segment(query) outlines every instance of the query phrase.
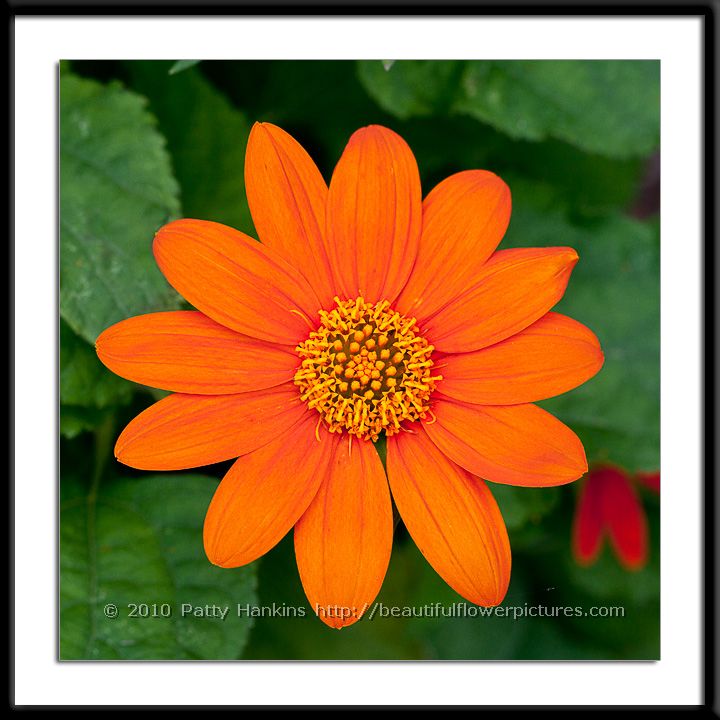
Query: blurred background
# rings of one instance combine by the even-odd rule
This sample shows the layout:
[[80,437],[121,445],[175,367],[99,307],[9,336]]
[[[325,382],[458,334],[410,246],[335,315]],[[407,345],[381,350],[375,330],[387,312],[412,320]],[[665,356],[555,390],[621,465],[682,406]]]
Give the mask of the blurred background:
[[[60,587],[60,655],[61,659],[651,659],[659,658],[659,490],[637,474],[659,472],[659,62],[649,61],[378,61],[62,62],[60,66]],[[584,442],[591,468],[610,464],[622,470],[648,526],[649,552],[640,569],[628,570],[607,539],[596,562],[581,565],[573,553],[572,534],[577,501],[586,479],[561,488],[535,489],[490,485],[507,523],[513,554],[512,580],[504,606],[518,608],[510,617],[368,617],[341,631],[330,630],[312,614],[301,588],[290,535],[262,559],[243,569],[223,570],[209,565],[202,548],[202,522],[212,494],[229,463],[177,474],[146,474],[116,463],[112,446],[125,423],[164,394],[114,377],[96,359],[93,343],[104,327],[135,314],[186,307],[155,267],[150,246],[156,228],[181,215],[221,222],[255,235],[244,191],[243,166],[248,131],[256,120],[277,123],[303,144],[328,180],[350,134],[363,125],[379,122],[402,134],[416,155],[425,194],[441,179],[462,169],[485,168],[498,174],[511,186],[514,213],[502,247],[568,245],[581,257],[558,309],[587,325],[599,336],[607,360],[600,373],[580,389],[541,404],[571,426]],[[399,523],[387,576],[377,601],[387,606],[452,605],[463,601],[430,568]],[[231,607],[226,618],[181,616],[181,605]],[[269,607],[261,618],[236,608]],[[543,617],[530,617],[530,608],[543,606]]]

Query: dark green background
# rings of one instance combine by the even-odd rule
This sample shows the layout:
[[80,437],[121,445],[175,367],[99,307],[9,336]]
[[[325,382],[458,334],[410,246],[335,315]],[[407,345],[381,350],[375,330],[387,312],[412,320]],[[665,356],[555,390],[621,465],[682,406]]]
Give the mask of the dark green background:
[[[290,536],[248,568],[223,570],[209,565],[202,550],[201,529],[207,504],[228,463],[185,473],[147,475],[122,466],[113,459],[112,446],[123,425],[162,394],[115,377],[96,360],[92,344],[103,328],[128,316],[185,306],[156,269],[149,247],[156,228],[180,215],[218,221],[254,234],[244,192],[243,163],[248,132],[254,121],[273,121],[294,135],[312,155],[327,180],[351,132],[368,123],[386,124],[407,139],[417,158],[425,193],[445,176],[466,168],[492,169],[511,186],[514,213],[502,247],[570,245],[581,257],[559,309],[588,325],[600,338],[607,360],[601,373],[579,389],[543,404],[580,434],[591,462],[613,462],[633,471],[659,468],[659,220],[658,215],[659,63],[647,61],[356,62],[62,62],[60,72],[61,259],[60,328],[61,508],[60,657],[66,659],[650,659],[659,657],[658,498],[640,489],[653,535],[649,565],[638,573],[625,572],[606,548],[596,566],[577,568],[570,554],[571,523],[578,484],[553,489],[525,489],[491,485],[509,527],[514,567],[505,606],[624,607],[624,618],[367,618],[340,632],[328,629],[309,611],[297,573]],[[462,602],[426,564],[400,523],[379,603],[403,606]],[[234,613],[235,604],[266,605],[306,607],[307,617],[246,619]],[[233,606],[227,619],[178,617],[182,603]],[[171,604],[173,617],[128,618],[128,603]],[[118,606],[116,619],[103,614],[108,602]]]

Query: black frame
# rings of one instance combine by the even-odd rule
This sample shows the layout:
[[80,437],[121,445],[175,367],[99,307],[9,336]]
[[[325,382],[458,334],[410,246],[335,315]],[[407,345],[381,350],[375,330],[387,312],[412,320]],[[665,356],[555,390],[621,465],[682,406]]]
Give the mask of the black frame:
[[[287,0],[213,0],[199,5],[185,0],[154,0],[150,4],[140,0],[100,2],[85,0],[54,2],[47,0],[10,0],[7,4],[8,90],[10,129],[13,123],[12,107],[14,67],[14,18],[29,16],[81,16],[104,15],[129,16],[205,16],[209,15],[290,16],[509,16],[690,16],[703,18],[703,91],[704,101],[703,234],[702,263],[703,331],[701,376],[703,384],[702,422],[703,492],[704,507],[703,608],[704,635],[702,685],[703,704],[695,706],[436,706],[389,707],[377,706],[304,706],[291,709],[330,710],[399,709],[426,710],[447,709],[497,711],[528,709],[553,712],[590,710],[604,712],[623,710],[646,711],[674,711],[693,710],[705,716],[720,717],[720,700],[717,693],[717,664],[718,627],[715,614],[718,598],[716,573],[718,533],[715,528],[719,497],[714,484],[717,469],[715,449],[720,439],[713,422],[718,398],[714,372],[717,359],[716,308],[718,296],[715,286],[719,259],[715,253],[717,192],[715,183],[718,163],[716,70],[718,57],[715,46],[720,20],[720,0],[708,0],[684,4],[680,2],[636,0],[630,5],[620,0],[581,2],[562,0],[546,3],[523,0],[452,0],[448,5],[424,0],[394,0],[391,4],[380,0],[352,0],[346,3],[321,0],[306,2]],[[8,243],[9,292],[7,325],[10,329],[9,426],[14,427],[14,380],[12,339],[14,335],[14,256],[12,243]],[[54,709],[97,710],[112,706],[66,706],[50,707],[16,706],[14,699],[14,669],[13,594],[10,586],[9,703],[12,710]],[[14,156],[12,150],[14,134],[11,129],[7,153],[8,187],[13,188]],[[13,570],[13,496],[10,482],[9,550],[9,566]],[[114,706],[118,709],[197,709],[204,706]],[[8,198],[9,236],[13,238],[12,193]],[[245,710],[283,710],[286,706],[246,706]],[[9,446],[10,477],[14,478],[12,431]],[[212,706],[211,709],[231,709],[227,706]]]

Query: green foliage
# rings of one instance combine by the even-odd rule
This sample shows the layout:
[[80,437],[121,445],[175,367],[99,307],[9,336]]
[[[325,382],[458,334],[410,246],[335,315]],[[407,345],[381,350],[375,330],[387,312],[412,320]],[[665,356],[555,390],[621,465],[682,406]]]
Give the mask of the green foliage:
[[65,321],[60,320],[60,402],[65,405],[74,405],[97,409],[102,409],[114,405],[128,404],[136,386],[107,370],[98,359],[93,347],[73,332]]
[[112,408],[100,410],[95,408],[69,405],[60,405],[59,420],[60,433],[64,438],[71,439],[76,437],[85,431],[89,431],[102,424],[107,418],[112,416]]
[[448,62],[421,61],[396,61],[389,68],[381,61],[358,61],[358,72],[361,81],[371,95],[383,109],[401,119],[407,119],[412,117],[442,114],[454,103],[457,93],[457,87],[463,73],[463,62]]
[[508,530],[525,527],[528,523],[537,524],[554,508],[558,501],[560,492],[558,488],[527,488],[491,483],[490,488],[492,493],[500,508]]
[[117,406],[125,405],[129,403],[137,386],[113,374],[102,365],[92,347],[72,331],[67,323],[61,319],[59,328],[60,358],[59,388],[60,392],[60,432],[64,437],[72,438],[99,425],[113,413]]
[[368,92],[387,111],[399,118],[447,113],[465,114],[490,125],[513,138],[537,141],[552,138],[563,140],[585,151],[618,158],[646,155],[657,146],[659,139],[659,63],[655,61],[476,61],[439,63],[431,61],[398,61],[387,71],[380,61],[360,61],[359,76]]
[[[399,131],[417,156],[424,193],[451,173],[481,166],[508,181],[514,199],[511,223],[502,247],[572,245],[581,256],[559,310],[588,325],[599,337],[607,359],[599,375],[579,388],[542,404],[579,433],[591,463],[608,459],[631,470],[659,467],[659,230],[657,222],[630,218],[649,157],[659,142],[659,67],[657,62],[593,61],[305,61],[241,62],[189,61],[91,63],[71,61],[60,67],[60,308],[61,552],[60,657],[66,659],[652,659],[659,655],[659,545],[657,501],[643,495],[653,532],[650,565],[635,574],[622,569],[608,546],[592,568],[578,568],[569,551],[576,487],[537,489],[490,485],[507,525],[513,552],[513,574],[504,607],[622,605],[626,615],[617,618],[563,617],[367,617],[338,633],[313,617],[298,577],[291,534],[257,564],[234,571],[210,566],[202,547],[202,519],[223,467],[197,474],[143,475],[122,467],[106,472],[119,429],[153,400],[166,395],[117,378],[98,362],[92,344],[106,326],[133,315],[185,306],[158,272],[150,250],[154,231],[170,219],[182,215],[223,222],[253,235],[244,186],[244,153],[252,122],[273,121],[292,133],[308,150],[328,180],[351,132],[373,122]],[[387,607],[451,606],[463,602],[426,563],[396,515],[396,535],[390,567],[377,601]],[[306,608],[306,616],[237,617],[236,605]],[[180,604],[231,606],[227,619],[179,617]],[[128,618],[128,603],[170,604],[173,617]],[[118,605],[118,618],[103,615],[107,603]],[[382,438],[376,447],[384,463],[387,450]]]
[[158,119],[160,128],[167,140],[176,176],[180,184],[183,210],[186,216],[223,223],[252,234],[253,226],[247,203],[244,182],[244,157],[250,125],[245,115],[233,108],[226,98],[219,92],[194,68],[176,76],[168,77],[165,63],[131,63],[129,68],[135,88],[148,97],[151,109]]
[[60,277],[60,307],[63,318],[83,338],[92,343],[108,325],[133,315],[177,307],[179,300],[155,266],[150,249],[154,232],[170,219],[179,215],[178,186],[172,175],[163,137],[156,130],[154,118],[145,110],[146,100],[116,84],[105,86],[64,73],[60,81],[60,226],[61,248]]
[[[253,619],[237,615],[236,606],[255,603],[255,565],[228,571],[209,565],[202,548],[202,519],[217,482],[211,478],[188,474],[151,476],[135,479],[116,479],[86,491],[79,482],[63,477],[60,548],[60,585],[61,659],[234,659],[241,656]],[[230,608],[224,620],[219,617],[182,617],[183,603],[196,607],[216,606]],[[149,616],[143,617],[145,607],[139,607],[140,616],[131,617],[132,605],[147,606]],[[107,617],[106,608],[110,603],[118,609],[117,617]],[[170,607],[170,617],[160,615]]]
[[183,71],[196,65],[202,61],[196,60],[179,60],[174,62],[168,71],[168,75],[174,75]]
[[584,323],[597,334],[605,355],[605,364],[597,376],[571,392],[542,404],[578,432],[584,442],[589,461],[613,461],[632,471],[657,469],[659,465],[659,245],[657,226],[611,214],[602,219],[572,223],[565,212],[557,210],[553,195],[544,195],[540,187],[512,181],[514,209],[510,227],[503,243],[504,247],[568,245],[576,249],[580,257],[564,297],[555,309]]
[[643,492],[636,486],[643,507],[647,515],[651,548],[647,565],[639,570],[625,571],[619,563],[608,538],[604,537],[603,546],[596,562],[588,567],[580,567],[573,560],[569,551],[562,552],[561,558],[563,569],[574,588],[589,598],[594,598],[600,601],[621,603],[628,601],[643,605],[657,604],[659,585],[660,556],[659,551],[659,497],[651,491]]

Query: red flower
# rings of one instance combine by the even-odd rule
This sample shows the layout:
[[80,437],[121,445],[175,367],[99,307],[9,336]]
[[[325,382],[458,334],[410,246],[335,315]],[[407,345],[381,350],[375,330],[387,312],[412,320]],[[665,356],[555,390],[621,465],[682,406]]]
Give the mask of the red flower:
[[[573,525],[573,553],[578,564],[586,566],[592,564],[597,558],[602,546],[603,537],[606,532],[611,544],[622,566],[629,570],[638,570],[646,564],[648,557],[648,529],[647,516],[629,476],[622,469],[611,466],[601,466],[590,471],[579,493]],[[635,479],[659,493],[659,471],[652,473],[638,473]]]
[[658,494],[660,493],[660,475],[659,470],[655,472],[640,472],[635,475],[635,479],[643,485]]

